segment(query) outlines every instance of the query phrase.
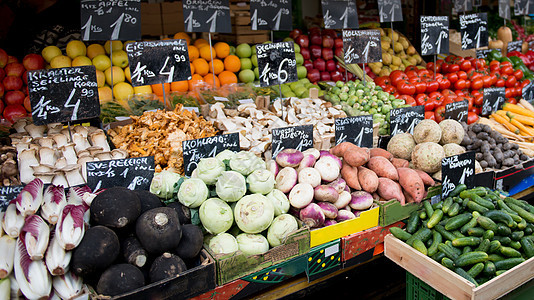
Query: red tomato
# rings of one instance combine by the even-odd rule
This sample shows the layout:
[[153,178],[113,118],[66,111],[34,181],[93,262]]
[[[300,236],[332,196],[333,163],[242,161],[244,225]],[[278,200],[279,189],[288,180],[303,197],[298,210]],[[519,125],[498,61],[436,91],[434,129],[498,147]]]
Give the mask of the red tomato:
[[414,70],[405,70],[405,72],[407,76],[409,79],[415,77],[419,77],[417,72]]
[[486,65],[486,60],[484,59],[477,59],[475,65],[476,63],[476,68],[478,69],[482,69],[486,68],[487,64]]
[[451,64],[448,69],[449,73],[452,73],[460,71],[460,66],[457,64]]
[[478,115],[472,112],[468,112],[468,117],[467,124],[471,124],[476,122],[477,120],[478,122],[479,117]]
[[404,81],[400,81],[397,85],[397,89],[401,94],[408,95],[414,95],[416,92],[416,86],[412,83],[407,80],[402,80]]
[[511,62],[507,61],[504,61],[500,63],[501,68],[504,66],[513,66]]
[[430,95],[431,100],[435,102],[435,106],[443,105],[442,104],[442,103],[445,97],[439,93],[437,92],[435,92]]
[[514,87],[515,87],[515,86],[517,82],[517,81],[516,77],[512,76],[508,76],[508,77],[505,82],[505,86],[509,88]]
[[505,85],[505,80],[501,78],[498,78],[495,84],[493,84],[497,87],[504,87]]
[[417,66],[411,65],[407,67],[406,66],[405,71],[413,71],[411,70],[416,71],[419,69],[416,67]]
[[468,75],[467,74],[465,71],[458,71],[457,74],[458,74],[458,78],[461,79],[467,80],[468,79]]
[[464,60],[460,63],[460,69],[464,71],[469,71],[467,70],[471,69],[472,65],[470,60],[466,59]]
[[404,100],[406,104],[409,104],[411,106],[416,106],[416,102],[414,98],[412,96],[406,95],[401,95],[397,97],[396,98]]
[[425,119],[428,119],[435,120],[435,113],[432,111],[425,111]]
[[491,76],[487,75],[485,75],[485,77],[484,75],[482,79],[483,81],[483,87],[486,88],[491,87],[492,83],[492,79]]
[[449,79],[441,77],[440,78],[436,77],[437,82],[438,80],[439,85],[439,89],[442,90],[448,89],[451,85],[451,83]]
[[446,89],[441,92],[443,96],[448,96],[453,95],[451,96],[456,96],[456,93],[453,91],[449,89]]
[[426,90],[426,82],[424,82],[418,77],[413,77],[409,79],[409,82],[413,84],[415,86],[416,90],[416,94],[424,93]]
[[514,98],[509,98],[505,101],[508,103],[515,104],[517,104],[517,100]]
[[394,94],[398,91],[397,90],[394,86],[389,85],[384,88],[383,89],[384,91],[389,93],[390,94]]
[[450,81],[451,85],[452,85],[457,82],[459,78],[457,73],[448,73],[446,76],[446,78]]
[[445,107],[445,105],[440,105],[442,106],[437,107],[434,112],[435,117],[435,121],[439,123],[440,122],[444,119]]
[[437,91],[439,88],[440,87],[438,81],[436,80],[432,80],[428,82],[427,81],[426,87],[426,91],[427,93],[431,93]]
[[434,110],[436,103],[436,102],[430,99],[428,101],[424,103],[425,108],[425,112],[428,111],[430,112]]
[[484,95],[480,94],[474,97],[474,105],[478,106],[482,106],[483,104],[483,96]]
[[514,89],[512,88],[505,88],[505,98],[509,98],[514,96]]
[[500,62],[496,60],[494,60],[490,62],[489,67],[490,65],[490,70],[492,71],[496,71],[500,69]]
[[515,94],[514,92],[515,96],[513,97],[518,97],[522,98],[522,91],[523,87],[521,85],[517,85],[513,88],[515,89]]
[[403,71],[397,70],[394,71],[390,73],[391,84],[396,87],[400,81],[407,80],[408,78],[406,74]]
[[454,85],[455,89],[460,90],[464,89],[465,87],[466,89],[466,80],[464,79],[458,79],[458,81],[456,81]]
[[524,75],[522,70],[520,69],[518,69],[513,72],[513,76],[518,80],[521,80],[523,78],[523,74]]
[[514,72],[512,65],[504,65],[504,67],[501,63],[501,67],[500,72],[501,74],[512,75]]
[[422,93],[415,95],[415,100],[417,105],[423,105],[429,100],[429,96],[426,94]]
[[526,80],[521,81],[521,88],[523,88],[529,84],[530,82],[530,80],[528,79],[524,79]]
[[[431,75],[431,71],[430,71],[426,69],[421,69],[417,70],[417,72],[420,77],[432,77]],[[433,70],[432,71],[433,73]]]

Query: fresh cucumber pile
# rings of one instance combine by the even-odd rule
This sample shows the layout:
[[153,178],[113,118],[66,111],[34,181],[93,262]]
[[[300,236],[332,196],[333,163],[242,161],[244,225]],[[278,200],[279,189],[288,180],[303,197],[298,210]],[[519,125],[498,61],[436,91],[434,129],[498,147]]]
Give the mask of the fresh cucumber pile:
[[467,190],[465,185],[459,185],[446,199],[433,205],[429,201],[425,201],[421,209],[411,214],[404,230],[394,227],[389,230],[394,236],[402,240],[417,250],[440,263],[476,285],[482,284],[534,256],[534,207],[525,201],[507,197],[503,199],[498,193],[483,187]]

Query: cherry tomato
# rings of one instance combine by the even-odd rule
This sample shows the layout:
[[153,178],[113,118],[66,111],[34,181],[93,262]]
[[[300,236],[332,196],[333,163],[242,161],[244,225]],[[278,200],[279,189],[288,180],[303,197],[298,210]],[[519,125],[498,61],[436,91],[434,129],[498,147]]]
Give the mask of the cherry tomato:
[[524,79],[526,80],[521,81],[521,88],[523,88],[529,84],[530,82],[530,80],[528,79]]
[[477,122],[479,118],[478,114],[476,114],[472,112],[468,112],[468,115],[467,124],[471,124]]
[[401,94],[408,95],[414,95],[416,92],[416,86],[412,83],[407,80],[402,80],[404,81],[400,81],[397,85],[397,89]]
[[435,120],[435,113],[432,111],[425,111],[425,119],[428,119]]
[[482,106],[483,104],[483,96],[484,95],[480,94],[474,97],[474,105],[478,106]]
[[522,70],[520,69],[518,69],[513,72],[513,76],[518,80],[521,80],[523,78],[523,74],[524,75]]
[[522,93],[523,87],[520,85],[516,85],[514,88],[515,92],[513,93],[515,94],[514,97],[518,97],[522,98]]
[[437,107],[434,112],[435,117],[435,121],[439,123],[440,122],[444,119],[445,107],[445,105],[440,105],[442,106]]
[[483,87],[486,88],[491,87],[492,83],[492,79],[491,76],[487,75],[485,75],[485,77],[484,75],[482,79],[483,81]]
[[516,77],[512,76],[508,76],[508,77],[505,81],[505,86],[509,88],[514,87],[515,87],[515,86],[517,82],[517,81]]
[[505,98],[509,98],[514,96],[514,89],[512,88],[505,88]]

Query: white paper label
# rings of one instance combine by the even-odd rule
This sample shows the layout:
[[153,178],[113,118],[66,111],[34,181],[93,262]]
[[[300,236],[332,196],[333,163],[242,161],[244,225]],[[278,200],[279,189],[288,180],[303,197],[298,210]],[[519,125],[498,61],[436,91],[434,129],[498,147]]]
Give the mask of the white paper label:
[[339,244],[335,244],[335,245],[329,247],[325,249],[325,257],[326,257],[330,256],[339,252]]
[[222,101],[226,102],[230,100],[226,99],[228,98],[215,96],[214,97],[213,96],[214,100],[218,101]]

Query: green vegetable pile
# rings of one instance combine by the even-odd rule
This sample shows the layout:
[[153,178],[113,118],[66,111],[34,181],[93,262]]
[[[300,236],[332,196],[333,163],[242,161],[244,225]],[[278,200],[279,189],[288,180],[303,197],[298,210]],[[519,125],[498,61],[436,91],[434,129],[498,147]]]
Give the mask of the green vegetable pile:
[[349,81],[345,83],[341,81],[337,81],[335,86],[331,87],[324,96],[325,100],[329,101],[335,105],[341,104],[344,111],[350,116],[368,115],[369,114],[373,115],[373,123],[380,123],[379,135],[385,135],[389,134],[389,113],[391,109],[408,106],[403,99],[397,99],[392,95],[382,90],[381,87],[370,81],[364,82],[357,80],[355,81]]
[[498,193],[487,188],[481,187],[467,190],[465,185],[459,185],[446,199],[433,205],[429,201],[425,201],[422,209],[413,213],[408,220],[405,231],[399,228],[390,228],[391,233],[425,255],[427,255],[471,282],[477,286],[486,282],[534,256],[534,207],[523,200],[518,200],[508,197],[502,199]]

